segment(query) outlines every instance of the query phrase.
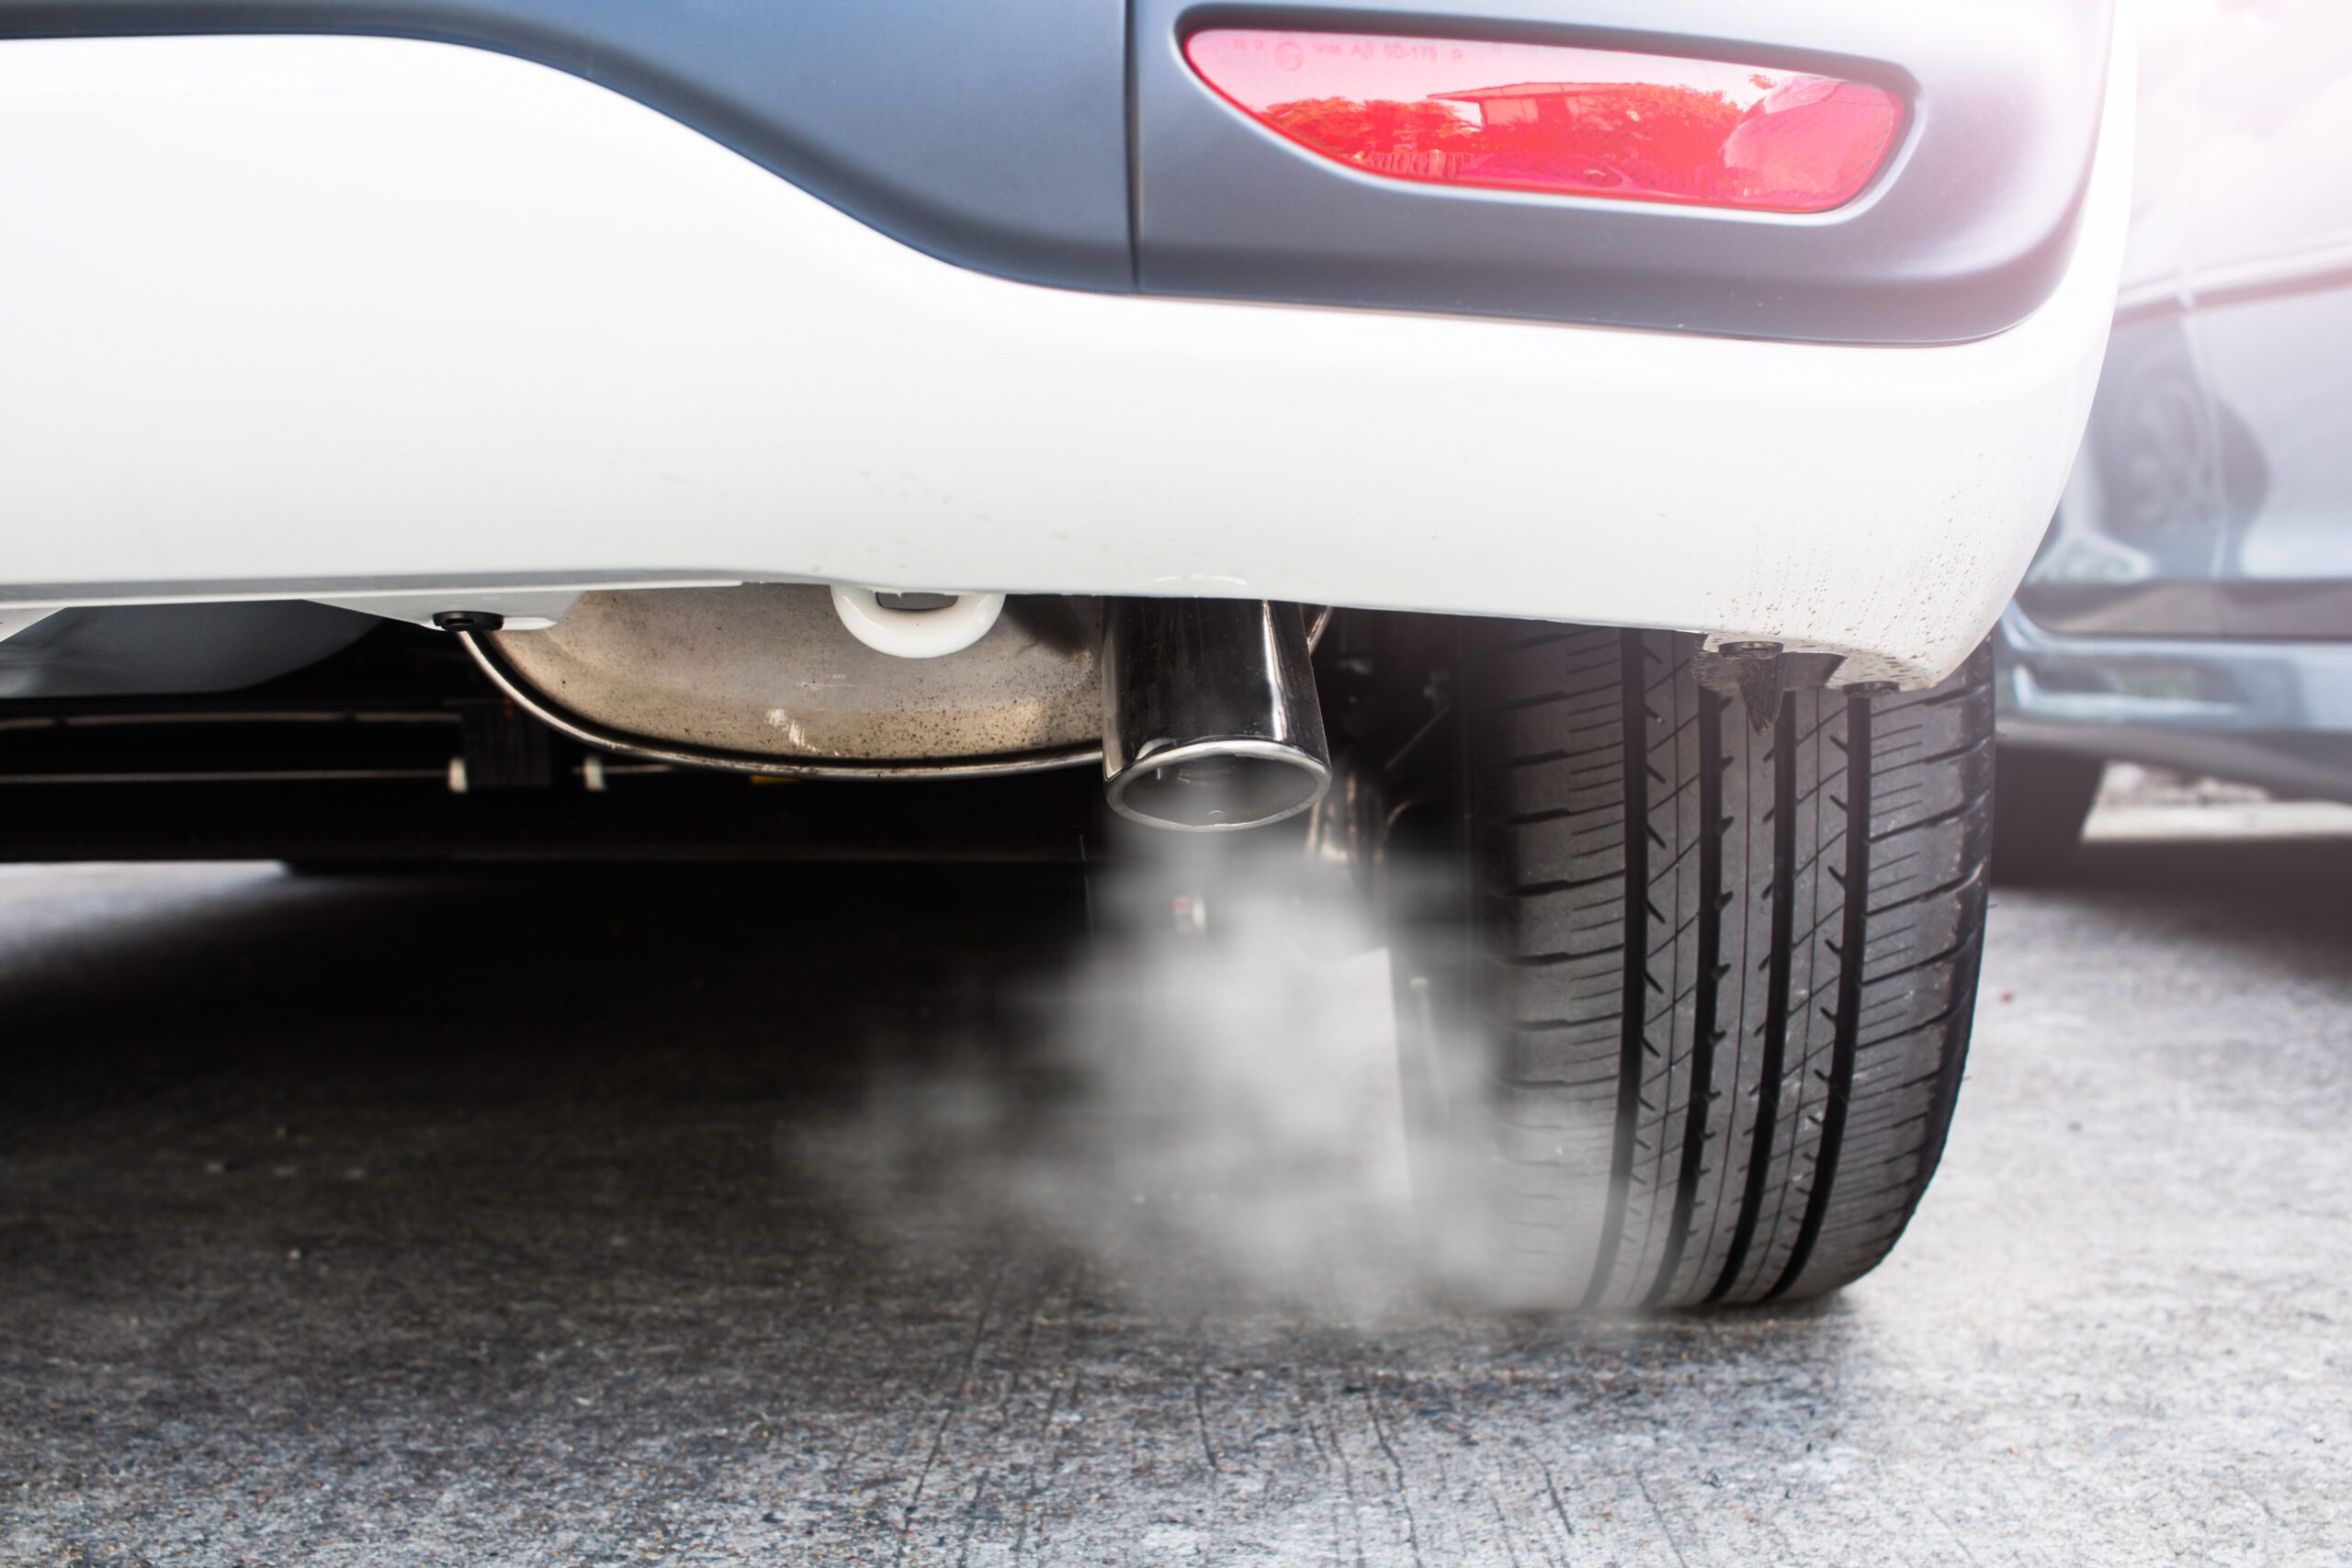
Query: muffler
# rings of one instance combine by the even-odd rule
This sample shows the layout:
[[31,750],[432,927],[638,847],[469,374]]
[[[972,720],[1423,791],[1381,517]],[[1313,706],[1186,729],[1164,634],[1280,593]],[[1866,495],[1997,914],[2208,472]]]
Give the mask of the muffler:
[[1305,621],[1296,604],[1232,600],[1126,598],[1107,604],[1101,665],[1104,705],[1104,778],[1108,805],[1125,818],[1157,827],[1196,831],[1238,830],[1279,821],[1315,806],[1330,781],[1329,755],[1312,672]]

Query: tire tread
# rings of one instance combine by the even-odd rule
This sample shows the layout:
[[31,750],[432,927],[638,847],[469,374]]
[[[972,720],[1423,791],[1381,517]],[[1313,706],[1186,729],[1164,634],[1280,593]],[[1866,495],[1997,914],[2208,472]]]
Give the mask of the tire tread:
[[1535,634],[1508,626],[1470,635],[1470,828],[1482,964],[1476,965],[1480,1013],[1493,1027],[1484,1140],[1498,1180],[1487,1183],[1503,1290],[1517,1299],[1601,1310],[1741,1303],[1819,1294],[1868,1272],[1899,1237],[1940,1156],[1962,1070],[1981,953],[1991,813],[1991,666],[1985,650],[1930,692],[1875,696],[1791,692],[1759,730],[1742,704],[1699,684],[1693,637],[1585,627]]

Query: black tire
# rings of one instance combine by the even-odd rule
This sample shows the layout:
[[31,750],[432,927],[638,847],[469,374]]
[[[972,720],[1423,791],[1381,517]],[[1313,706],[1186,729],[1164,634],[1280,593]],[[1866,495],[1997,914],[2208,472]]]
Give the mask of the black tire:
[[1996,756],[1996,808],[1991,872],[1996,882],[2021,886],[2048,881],[2063,873],[2074,857],[2106,770],[2104,761],[2064,753],[2002,747]]
[[1854,1280],[1887,1256],[1923,1193],[1942,1151],[1962,1072],[1984,926],[1993,775],[1991,661],[1984,650],[1932,691],[1859,697],[1795,691],[1753,728],[1745,702],[1701,687],[1689,636],[1497,623],[1465,628],[1458,689],[1470,873],[1469,941],[1444,971],[1456,1024],[1446,1042],[1418,1039],[1406,990],[1430,981],[1400,964],[1400,1032],[1411,1057],[1453,1055],[1444,1102],[1414,1119],[1442,1129],[1437,1181],[1460,1183],[1439,1223],[1478,1232],[1479,1281],[1510,1304],[1599,1311],[1680,1308],[1814,1297]]

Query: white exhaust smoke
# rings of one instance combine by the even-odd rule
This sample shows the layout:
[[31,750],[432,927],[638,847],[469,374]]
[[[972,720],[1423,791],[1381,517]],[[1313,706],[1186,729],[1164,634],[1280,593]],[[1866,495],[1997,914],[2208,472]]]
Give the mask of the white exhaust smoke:
[[[1389,953],[1373,910],[1352,888],[1307,865],[1288,834],[1255,845],[1136,829],[1120,861],[1091,878],[1092,937],[1062,969],[1023,978],[1013,1021],[989,1039],[971,1025],[943,1020],[944,1039],[874,1053],[865,1102],[853,1115],[786,1133],[797,1166],[872,1216],[874,1234],[985,1246],[1010,1232],[1076,1250],[1164,1313],[1260,1300],[1325,1320],[1361,1325],[1476,1283],[1485,1210],[1475,1199],[1476,1164],[1408,1145]],[[1474,1054],[1444,1049],[1442,1089],[1457,1118],[1480,1114]]]

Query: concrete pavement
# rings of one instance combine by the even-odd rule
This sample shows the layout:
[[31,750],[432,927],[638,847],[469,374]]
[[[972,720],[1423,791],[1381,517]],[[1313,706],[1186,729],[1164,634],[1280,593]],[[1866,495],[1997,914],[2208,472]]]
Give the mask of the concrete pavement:
[[[305,882],[264,866],[0,870],[0,1562],[1611,1564],[2352,1562],[2352,839],[2228,843],[2100,841],[2067,887],[1998,895],[1976,1047],[1944,1172],[1891,1263],[1837,1300],[1793,1311],[1581,1325],[1489,1318],[1421,1287],[1396,1230],[1390,1156],[1353,1112],[1258,1135],[1302,1140],[1264,1168],[1168,1165],[1160,1079],[1083,1115],[1142,1120],[1111,1145],[1060,1136],[1050,1107],[1102,1091],[1021,1043],[1071,983],[1057,967],[1080,919],[1066,882],[705,871]],[[1378,1114],[1377,1070],[1329,1092]]]

